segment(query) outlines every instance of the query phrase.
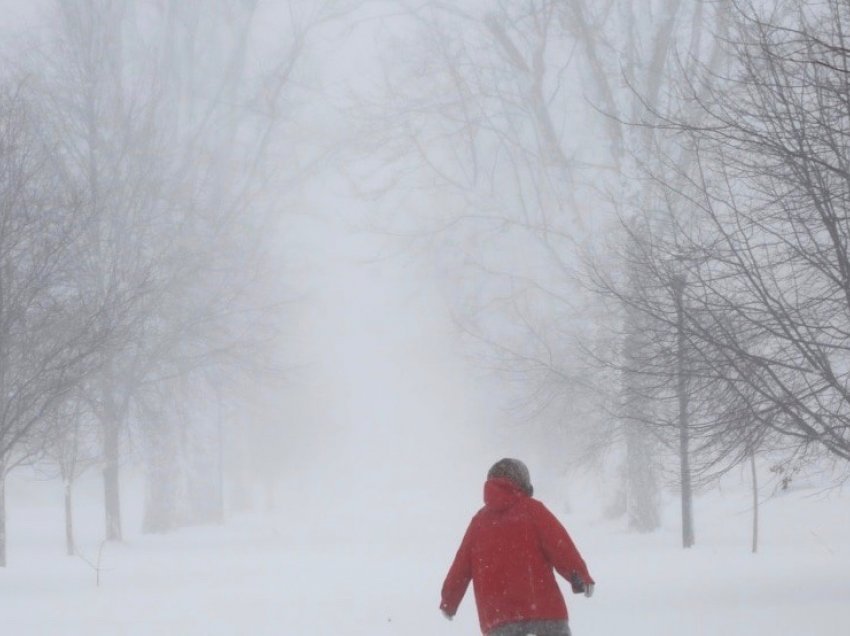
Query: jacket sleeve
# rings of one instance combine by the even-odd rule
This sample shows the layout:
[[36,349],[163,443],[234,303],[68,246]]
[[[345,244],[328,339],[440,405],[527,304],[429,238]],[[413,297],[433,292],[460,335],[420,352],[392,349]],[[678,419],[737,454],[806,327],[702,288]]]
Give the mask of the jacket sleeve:
[[440,609],[450,616],[454,616],[464,596],[472,577],[471,548],[471,538],[475,520],[473,519],[466,532],[443,584],[442,588]]
[[561,576],[568,581],[572,582],[573,577],[576,573],[585,584],[595,584],[584,561],[567,531],[552,513],[541,503],[537,502],[535,514],[535,519],[543,552],[547,559]]

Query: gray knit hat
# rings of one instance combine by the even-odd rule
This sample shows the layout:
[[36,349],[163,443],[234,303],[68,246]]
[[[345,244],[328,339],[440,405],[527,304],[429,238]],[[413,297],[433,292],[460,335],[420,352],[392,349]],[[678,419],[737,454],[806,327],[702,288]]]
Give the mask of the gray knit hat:
[[531,483],[528,469],[524,463],[518,459],[508,458],[503,458],[494,464],[489,470],[487,476],[488,479],[497,478],[504,478],[510,480],[529,496],[533,496],[533,487]]

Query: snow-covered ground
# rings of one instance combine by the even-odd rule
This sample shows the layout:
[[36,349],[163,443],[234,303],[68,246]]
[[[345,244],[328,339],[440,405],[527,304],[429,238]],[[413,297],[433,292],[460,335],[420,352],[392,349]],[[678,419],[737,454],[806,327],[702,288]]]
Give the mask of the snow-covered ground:
[[[274,634],[446,636],[478,634],[471,593],[453,622],[446,622],[436,610],[440,584],[478,495],[479,484],[440,493],[425,484],[405,500],[388,492],[358,492],[340,480],[334,497],[318,501],[315,492],[295,485],[277,513],[236,516],[223,527],[185,529],[170,536],[140,536],[137,519],[128,513],[128,541],[104,548],[100,588],[95,585],[95,574],[81,559],[64,557],[60,493],[55,484],[13,483],[10,489],[9,568],[0,571],[0,612],[3,635],[270,635]],[[698,547],[687,552],[679,549],[674,498],[669,502],[663,531],[643,537],[623,532],[619,523],[601,521],[588,505],[573,500],[574,513],[566,514],[551,506],[570,529],[599,583],[594,598],[569,597],[574,635],[678,636],[682,635],[743,636],[783,634],[846,636],[850,627],[850,497],[803,488],[772,498],[763,504],[761,552],[749,554],[750,509],[746,485],[731,478],[725,487],[702,495],[696,504]],[[94,475],[77,502],[80,542],[88,557],[96,555],[100,530]],[[540,498],[553,502],[558,498],[539,483]]]
[[[429,289],[413,285],[396,272],[365,272],[322,257],[328,269],[323,292],[301,319],[300,342],[322,344],[319,354],[309,350],[310,372],[288,399],[293,449],[282,449],[281,462],[291,471],[282,478],[277,512],[231,515],[223,527],[189,528],[167,536],[140,535],[141,484],[126,474],[123,483],[125,544],[104,547],[100,587],[91,568],[81,559],[64,556],[62,490],[56,482],[35,482],[27,473],[14,474],[8,490],[8,568],[0,570],[0,636],[278,636],[470,636],[479,633],[471,590],[452,623],[437,611],[441,583],[469,519],[480,504],[481,482],[490,464],[503,455],[527,459],[537,493],[568,527],[599,584],[593,599],[568,595],[574,636],[847,636],[850,632],[850,493],[822,492],[811,483],[793,483],[794,490],[768,499],[762,506],[760,554],[750,555],[751,502],[746,470],[700,495],[696,503],[697,547],[681,550],[675,497],[668,494],[662,531],[647,536],[625,533],[622,521],[604,521],[600,512],[608,498],[593,487],[548,475],[526,430],[506,427],[490,393],[477,391],[469,366],[447,345],[450,321]],[[103,529],[98,474],[93,470],[80,481],[75,509],[79,546],[88,559],[95,559]],[[327,251],[344,252],[343,238]]]
[[[290,402],[298,402],[291,449],[282,449],[281,461],[286,467],[277,512],[231,515],[224,527],[189,528],[165,537],[140,535],[141,483],[126,474],[123,480],[125,544],[104,547],[100,588],[85,561],[64,556],[62,490],[56,482],[36,482],[27,473],[13,474],[8,491],[8,568],[0,570],[0,636],[240,636],[291,635],[302,636],[469,636],[479,633],[471,592],[452,623],[437,611],[440,586],[471,514],[480,506],[481,482],[490,464],[503,455],[527,459],[537,493],[567,525],[599,584],[594,598],[568,596],[574,636],[847,636],[850,632],[850,493],[824,492],[805,482],[763,503],[761,552],[750,555],[750,492],[745,470],[704,493],[696,501],[697,547],[681,550],[675,497],[668,494],[662,531],[647,536],[625,533],[622,521],[603,521],[600,512],[608,498],[594,487],[547,474],[526,430],[504,426],[489,393],[477,392],[468,365],[446,346],[449,319],[435,311],[434,294],[420,288],[406,300],[392,289],[414,289],[408,282],[387,280],[342,264],[329,272],[327,291],[303,318],[302,342],[323,344],[318,359]],[[94,469],[80,481],[75,509],[80,550],[94,560],[103,533],[99,477]]]

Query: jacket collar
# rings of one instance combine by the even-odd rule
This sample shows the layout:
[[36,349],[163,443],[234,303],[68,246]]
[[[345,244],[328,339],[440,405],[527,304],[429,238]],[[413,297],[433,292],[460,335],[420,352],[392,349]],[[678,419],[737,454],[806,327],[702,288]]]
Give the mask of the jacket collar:
[[484,485],[484,502],[486,508],[496,511],[505,510],[511,507],[520,499],[527,496],[521,488],[508,479],[504,478],[493,478],[487,480]]

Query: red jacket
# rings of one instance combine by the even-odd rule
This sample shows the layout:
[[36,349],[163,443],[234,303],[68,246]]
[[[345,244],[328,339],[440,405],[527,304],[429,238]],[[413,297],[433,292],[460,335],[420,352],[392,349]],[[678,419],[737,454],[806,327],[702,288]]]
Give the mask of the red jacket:
[[587,584],[594,583],[584,562],[567,532],[555,517],[541,502],[528,496],[508,479],[496,478],[486,481],[484,488],[484,507],[473,517],[443,585],[441,609],[451,616],[455,614],[468,586],[472,580],[482,633],[486,633],[503,624],[531,620],[564,620],[568,618],[566,604],[554,577],[553,569],[569,581],[575,572]]

